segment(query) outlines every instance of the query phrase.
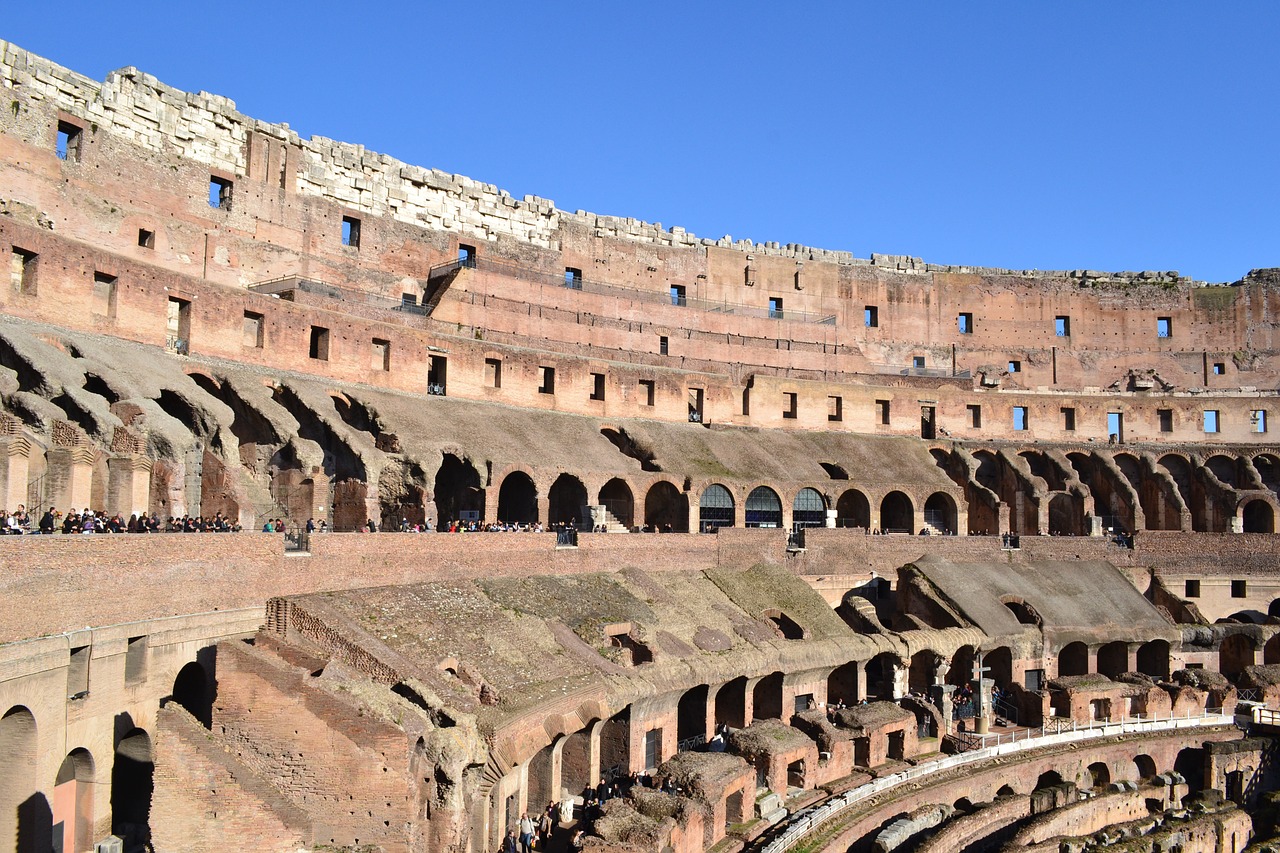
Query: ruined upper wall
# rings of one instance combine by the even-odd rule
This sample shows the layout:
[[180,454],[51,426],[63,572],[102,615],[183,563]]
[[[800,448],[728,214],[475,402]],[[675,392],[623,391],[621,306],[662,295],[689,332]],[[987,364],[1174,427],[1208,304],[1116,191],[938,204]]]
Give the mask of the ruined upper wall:
[[263,122],[240,113],[229,98],[204,92],[187,94],[131,66],[111,72],[102,84],[7,42],[0,42],[0,84],[34,100],[47,100],[51,105],[154,154],[175,155],[236,176],[253,172],[255,143],[280,146],[287,156],[265,161],[291,164],[283,175],[298,193],[323,198],[376,216],[387,216],[413,225],[494,240],[507,239],[559,250],[562,226],[586,229],[591,235],[673,247],[720,247],[768,255],[854,266],[874,266],[906,273],[964,273],[1124,282],[1133,281],[1192,284],[1176,272],[1025,271],[927,263],[916,257],[874,254],[868,259],[855,258],[851,253],[786,243],[700,238],[680,228],[628,218],[558,210],[553,201],[528,194],[520,201],[498,187],[458,175],[407,164],[387,155],[368,151],[363,146],[317,137],[303,139],[285,123]]

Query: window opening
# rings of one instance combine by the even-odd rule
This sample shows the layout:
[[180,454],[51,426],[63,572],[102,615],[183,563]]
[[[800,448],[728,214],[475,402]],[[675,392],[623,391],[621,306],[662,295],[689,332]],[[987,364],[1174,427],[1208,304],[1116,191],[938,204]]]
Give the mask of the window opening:
[[462,267],[476,268],[477,256],[477,250],[474,246],[466,244],[460,244],[458,250],[458,261]]
[[391,346],[390,342],[384,339],[372,338],[371,355],[371,367],[376,371],[389,372],[390,368],[390,362]]
[[329,360],[330,330],[324,327],[312,326],[310,330],[309,345],[309,358],[319,360]]
[[555,368],[548,366],[540,366],[540,384],[538,389],[538,393],[551,395],[555,393]]
[[783,316],[783,300],[778,297],[770,297],[768,301],[768,306],[769,317],[775,319],[781,319]]
[[967,410],[969,417],[969,423],[970,427],[976,429],[981,428],[982,422],[981,405],[977,404],[972,404],[967,406]]
[[1201,581],[1198,579],[1187,579],[1184,583],[1184,597],[1189,598],[1199,598],[1201,594]]
[[605,400],[605,375],[602,373],[592,373],[593,389],[590,396],[591,400],[601,401]]
[[145,229],[139,229],[138,234],[138,246],[143,248],[154,249],[154,241],[155,235],[153,231]]
[[1109,412],[1107,416],[1107,421],[1108,441],[1114,443],[1123,443],[1124,439],[1123,428],[1123,414],[1118,412]]
[[639,380],[639,384],[643,399],[643,405],[650,407],[655,406],[655,386],[656,384],[654,380]]
[[211,207],[224,210],[230,210],[232,197],[233,184],[231,180],[216,176],[211,176],[209,183],[209,195],[208,200]]
[[13,288],[16,292],[34,295],[36,291],[36,283],[37,255],[15,246],[12,251],[11,266],[11,280]]
[[1231,597],[1236,598],[1242,598],[1247,597],[1247,584],[1246,580],[1231,580]]
[[798,394],[794,392],[784,392],[783,397],[784,406],[783,419],[797,419],[797,404]]
[[494,388],[500,388],[502,377],[502,364],[500,359],[494,358],[485,358],[486,386]]
[[688,395],[688,421],[692,423],[703,423],[703,418],[704,390],[701,388],[690,388]]
[[1205,410],[1203,413],[1203,431],[1206,433],[1219,433],[1219,410]]
[[921,438],[931,440],[936,437],[936,407],[932,406],[921,406]]
[[686,288],[682,285],[670,285],[670,292],[671,304],[677,306],[684,306],[687,304],[686,297]]
[[842,421],[842,396],[828,396],[828,422],[838,422]]
[[1010,360],[1008,363],[1008,372],[1011,374],[1021,372],[1021,364],[1020,360]]
[[57,133],[56,152],[60,159],[70,162],[78,162],[81,158],[81,150],[83,138],[83,129],[76,124],[66,121],[58,121]]
[[661,355],[669,355],[669,341],[667,336],[660,336],[659,341],[659,351]]
[[914,369],[921,369],[925,368],[925,361],[926,361],[924,356],[913,356],[912,364]]
[[446,396],[447,382],[447,357],[432,354],[429,358],[429,366],[427,382],[427,391],[429,395],[440,396]]
[[564,286],[571,289],[580,290],[583,288],[583,274],[581,269],[568,267],[565,269]]
[[166,348],[171,352],[183,355],[188,355],[190,351],[190,301],[170,296],[167,301],[166,326]]
[[868,328],[874,328],[878,327],[878,306],[864,306],[864,325]]
[[1265,433],[1268,431],[1267,426],[1267,410],[1253,410],[1251,413],[1251,422],[1255,433]]
[[1225,375],[1225,363],[1215,362],[1212,366],[1212,371],[1213,375]]
[[343,246],[354,248],[358,248],[360,244],[361,234],[361,220],[355,217],[347,216],[342,216],[342,226],[341,241]]
[[1055,333],[1057,337],[1068,337],[1071,335],[1070,320],[1069,316],[1057,316],[1055,319]]
[[877,409],[878,422],[882,425],[890,425],[890,400],[877,400],[875,404]]
[[1170,338],[1172,331],[1171,318],[1167,317],[1161,317],[1157,319],[1157,336],[1160,338]]
[[255,312],[245,311],[243,317],[243,345],[252,348],[263,348],[263,333],[264,315]]
[[1064,431],[1074,431],[1076,428],[1076,410],[1071,407],[1064,407],[1060,410],[1062,417]]
[[959,334],[972,334],[974,329],[973,322],[973,317],[972,313],[960,313],[957,318],[957,326]]
[[93,314],[113,319],[116,315],[117,287],[117,277],[104,273],[95,271],[93,289]]
[[1170,409],[1159,409],[1157,413],[1158,419],[1159,431],[1163,433],[1169,433],[1173,431],[1173,411]]
[[1019,406],[1013,407],[1013,429],[1016,431],[1026,431],[1028,428],[1028,414],[1027,407]]

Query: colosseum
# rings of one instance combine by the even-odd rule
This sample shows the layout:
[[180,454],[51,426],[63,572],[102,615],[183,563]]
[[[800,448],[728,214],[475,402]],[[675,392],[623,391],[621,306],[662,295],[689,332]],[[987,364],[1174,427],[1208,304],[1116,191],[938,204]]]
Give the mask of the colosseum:
[[578,210],[254,119],[222,95],[183,93],[132,67],[95,81],[0,41],[0,245],[10,260],[0,316],[0,504],[4,539],[0,639],[0,845],[20,851],[452,851],[456,853],[822,853],[984,851],[1237,851],[1275,849],[1280,682],[1280,450],[1268,430],[1280,382],[1280,270],[1259,269],[1217,285],[1172,272],[1018,271],[729,239]]

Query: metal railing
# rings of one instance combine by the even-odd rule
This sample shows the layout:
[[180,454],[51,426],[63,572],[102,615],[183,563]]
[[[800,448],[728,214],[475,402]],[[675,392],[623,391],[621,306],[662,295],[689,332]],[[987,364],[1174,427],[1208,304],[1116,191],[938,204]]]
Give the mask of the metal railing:
[[[1086,726],[1045,727],[1023,731],[1020,739],[1017,734],[976,736],[985,738],[983,747],[922,764],[875,780],[798,812],[766,837],[767,842],[747,849],[760,853],[782,853],[795,845],[809,833],[847,809],[883,794],[899,786],[947,770],[1032,749],[1127,734],[1201,727],[1234,725],[1234,717],[1221,714],[1220,709],[1211,709],[1195,716],[1127,720],[1122,722],[1092,723]],[[1279,723],[1280,712],[1272,712]]]
[[829,325],[836,324],[837,315],[793,310],[782,311],[761,306],[684,296],[673,297],[668,287],[662,290],[647,290],[624,285],[595,281],[579,277],[568,278],[562,273],[549,273],[494,259],[473,257],[467,261],[460,260],[430,268],[428,282],[448,276],[463,266],[537,284],[639,301],[693,308],[710,312],[749,317]]
[[428,308],[415,302],[369,293],[355,289],[331,284],[318,280],[295,276],[286,276],[251,285],[248,290],[255,293],[289,298],[293,291],[297,291],[335,300],[361,304],[376,308],[425,316],[428,312]]
[[443,384],[429,384],[427,387],[427,394],[434,396],[446,396],[445,387]]
[[183,338],[167,334],[165,346],[168,351],[183,355],[189,355],[189,341]]
[[309,535],[305,528],[295,528],[291,530],[286,530],[284,534],[284,549],[286,553],[305,553],[309,552]]

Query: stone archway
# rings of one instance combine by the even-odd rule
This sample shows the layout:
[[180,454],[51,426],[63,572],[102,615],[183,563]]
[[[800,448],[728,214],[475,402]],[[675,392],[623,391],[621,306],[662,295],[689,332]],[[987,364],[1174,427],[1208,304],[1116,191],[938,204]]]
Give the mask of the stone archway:
[[870,505],[866,496],[857,489],[848,489],[839,497],[836,507],[838,527],[848,527],[869,528],[871,523],[870,518]]
[[646,527],[653,531],[688,532],[688,524],[689,506],[688,497],[668,481],[662,480],[653,484],[645,495],[644,522]]
[[626,528],[630,529],[634,524],[634,498],[630,487],[625,480],[618,478],[612,478],[601,488],[598,494],[598,503],[604,506],[611,515]]
[[776,528],[782,526],[782,505],[778,494],[772,489],[766,486],[759,486],[752,490],[748,496],[745,505],[745,515],[744,526],[751,528]]
[[1243,532],[1250,533],[1275,533],[1275,516],[1273,508],[1267,501],[1260,499],[1255,499],[1244,504],[1241,514]]
[[111,806],[112,812],[112,832],[124,840],[125,850],[140,850],[150,843],[149,819],[154,782],[154,761],[150,736],[143,730],[135,727],[121,738],[115,749],[112,777]]
[[1062,677],[1089,674],[1088,647],[1082,642],[1077,641],[1070,643],[1061,649],[1058,655],[1058,667],[1057,676]]
[[729,489],[720,484],[711,484],[702,492],[699,502],[699,531],[704,532],[714,532],[722,527],[733,527],[736,522],[736,509],[734,499]]
[[185,709],[206,728],[210,728],[212,720],[213,691],[209,674],[200,662],[194,661],[185,665],[180,671],[175,680],[171,696],[174,701]]
[[584,508],[588,502],[588,494],[585,486],[578,477],[563,472],[557,478],[550,488],[548,495],[548,523],[553,526],[564,524],[576,525],[584,519]]
[[52,848],[51,836],[52,814],[43,795],[37,793],[36,765],[37,757],[37,729],[34,714],[27,708],[20,705],[9,709],[0,720],[0,752],[5,770],[0,776],[0,848],[45,853]]
[[1222,639],[1219,649],[1219,671],[1230,679],[1234,679],[1244,671],[1245,667],[1254,665],[1256,653],[1256,644],[1252,638],[1244,634],[1233,634]]
[[503,480],[499,490],[497,515],[498,521],[523,524],[532,524],[538,521],[537,491],[531,478],[524,471],[512,471]]
[[444,453],[441,465],[436,474],[434,483],[435,529],[447,529],[448,522],[460,520],[483,520],[485,507],[485,493],[479,472],[470,463],[451,453]]
[[792,523],[793,528],[824,527],[826,523],[826,503],[821,493],[813,488],[805,487],[798,492],[793,503]]
[[956,503],[950,495],[944,492],[936,492],[927,499],[924,508],[925,524],[932,528],[937,532],[950,535],[958,532],[958,519]]
[[892,491],[882,500],[880,515],[880,527],[886,532],[907,533],[912,535],[915,531],[914,509],[911,499],[901,491]]
[[75,853],[93,849],[94,817],[93,813],[95,770],[95,763],[91,754],[86,749],[78,748],[69,753],[64,759],[55,778],[52,821],[54,829],[55,848]]

